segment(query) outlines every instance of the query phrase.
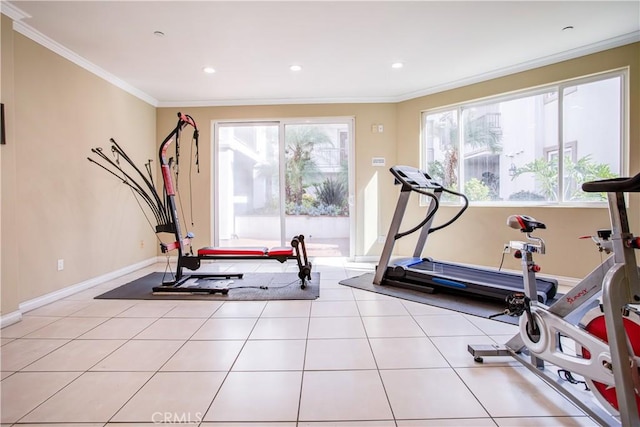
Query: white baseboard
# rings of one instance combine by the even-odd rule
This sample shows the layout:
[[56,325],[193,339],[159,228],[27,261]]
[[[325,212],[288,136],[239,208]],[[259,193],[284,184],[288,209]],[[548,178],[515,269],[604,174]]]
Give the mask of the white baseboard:
[[158,261],[157,257],[153,257],[145,260],[88,280],[64,288],[32,299],[19,304],[18,310],[0,317],[0,329],[17,322],[21,320],[22,314],[59,300],[122,276],[154,264]]
[[360,263],[364,263],[375,262],[379,261],[380,256],[355,256],[353,262]]
[[582,279],[570,277],[562,276],[543,275],[545,274],[541,275],[537,275],[538,277],[550,279],[554,279],[558,281],[559,286],[564,286],[572,288],[573,287],[577,285]]
[[5,327],[16,323],[22,320],[22,313],[18,310],[15,311],[7,314],[0,317],[0,329],[4,328]]

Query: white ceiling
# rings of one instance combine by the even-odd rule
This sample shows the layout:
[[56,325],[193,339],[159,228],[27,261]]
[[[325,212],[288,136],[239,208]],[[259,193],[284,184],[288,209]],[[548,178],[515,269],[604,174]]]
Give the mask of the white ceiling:
[[[157,106],[229,105],[281,103],[360,102],[395,102],[559,61],[640,40],[640,1],[496,1],[353,1],[256,1],[26,1],[14,0],[3,6],[3,14],[9,6],[14,18],[22,12],[28,15],[13,25],[16,30],[47,46]],[[215,68],[217,73],[209,75],[201,71],[206,65]],[[391,63],[404,61],[404,69],[391,69]],[[293,63],[304,68],[299,73],[288,70]],[[163,31],[164,37],[155,36],[153,31]],[[572,30],[561,31],[565,26],[574,26]]]

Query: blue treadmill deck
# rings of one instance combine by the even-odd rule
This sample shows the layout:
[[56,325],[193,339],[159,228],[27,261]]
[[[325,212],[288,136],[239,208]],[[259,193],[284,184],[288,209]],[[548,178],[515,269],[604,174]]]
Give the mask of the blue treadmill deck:
[[[431,292],[438,289],[448,291],[477,294],[486,297],[504,300],[507,295],[524,291],[524,280],[521,274],[441,262],[428,259],[411,258],[396,261],[393,266],[389,267],[383,283],[394,286],[402,286],[418,290],[424,287],[426,292]],[[556,295],[558,284],[555,279],[551,279],[536,277],[538,300],[544,303]]]

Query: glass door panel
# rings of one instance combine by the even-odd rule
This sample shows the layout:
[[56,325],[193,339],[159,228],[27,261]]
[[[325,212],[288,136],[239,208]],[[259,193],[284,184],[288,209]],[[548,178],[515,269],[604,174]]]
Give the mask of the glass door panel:
[[214,217],[216,221],[214,241],[216,245],[228,247],[247,246],[258,246],[273,247],[281,245],[281,200],[279,129],[279,123],[232,123],[217,125],[217,164],[214,185],[216,193],[214,209]]
[[348,123],[284,124],[284,136],[285,144],[284,153],[285,171],[284,175],[285,199],[285,228],[287,236],[302,234],[307,238],[307,249],[310,256],[350,256],[349,157],[350,135]]

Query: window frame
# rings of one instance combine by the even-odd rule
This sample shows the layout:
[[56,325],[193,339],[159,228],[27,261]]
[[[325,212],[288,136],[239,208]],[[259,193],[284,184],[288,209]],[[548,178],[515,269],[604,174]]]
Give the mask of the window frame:
[[[629,161],[629,66],[606,71],[503,93],[433,108],[421,110],[420,138],[420,161],[422,170],[427,170],[429,164],[428,160],[427,133],[427,115],[443,113],[455,110],[458,118],[458,129],[460,129],[458,140],[461,158],[464,156],[464,147],[462,119],[464,110],[552,92],[556,91],[556,96],[553,100],[558,102],[558,122],[556,152],[563,152],[568,148],[572,150],[575,156],[576,141],[563,142],[563,106],[564,96],[575,91],[571,91],[571,87],[582,85],[618,77],[620,78],[620,129],[619,154],[620,176],[628,175]],[[576,201],[559,199],[558,201],[515,201],[511,200],[495,201],[469,201],[470,205],[480,207],[499,207],[522,206],[551,207],[590,207],[601,208],[607,205],[607,201]],[[560,178],[564,173],[564,158],[560,156],[558,166],[558,193],[561,198],[564,193],[564,179]],[[465,178],[464,162],[460,162],[458,170],[458,178],[461,182]],[[440,204],[458,206],[461,202],[443,200]],[[420,197],[420,205],[429,204],[425,197]]]

